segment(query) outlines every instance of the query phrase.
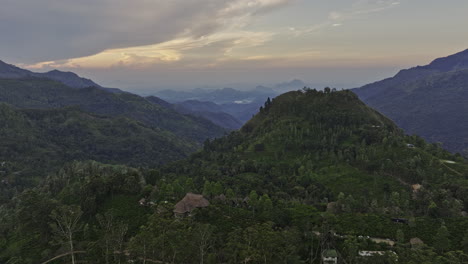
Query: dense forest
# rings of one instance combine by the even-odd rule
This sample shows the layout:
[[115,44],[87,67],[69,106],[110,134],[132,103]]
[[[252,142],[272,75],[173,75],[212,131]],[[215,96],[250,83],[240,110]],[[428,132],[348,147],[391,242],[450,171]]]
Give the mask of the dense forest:
[[44,179],[48,173],[58,170],[67,162],[78,160],[93,160],[111,164],[122,164],[137,167],[152,167],[175,160],[182,159],[198,149],[197,145],[190,141],[181,139],[170,133],[147,126],[142,123],[125,117],[113,118],[84,112],[76,107],[53,109],[16,109],[4,103],[0,103],[0,147],[1,179],[3,183],[0,187],[0,200],[11,198],[14,193],[26,186],[33,186]]
[[31,109],[51,109],[75,106],[86,112],[113,117],[123,117],[133,119],[141,122],[148,126],[170,133],[185,140],[200,144],[207,138],[212,138],[221,136],[225,133],[224,129],[203,118],[181,114],[172,109],[159,104],[154,103],[140,96],[129,93],[113,93],[94,87],[88,87],[80,89],[75,89],[67,86],[59,82],[48,79],[36,78],[13,79],[0,79],[0,101],[9,104],[18,108]]
[[[416,136],[405,135],[393,122],[364,104],[350,91],[336,91],[328,88],[318,91],[305,88],[267,100],[257,115],[239,130],[219,139],[206,141],[202,150],[183,160],[160,166],[112,165],[90,161],[70,161],[57,170],[49,173],[43,183],[19,193],[10,201],[4,201],[0,208],[0,262],[10,263],[305,263],[322,263],[323,258],[337,259],[339,263],[466,263],[468,258],[468,162],[460,155],[454,155]],[[18,114],[27,115],[27,111]]]
[[[185,158],[191,153],[201,148],[205,139],[222,136],[227,131],[204,118],[179,113],[170,107],[155,103],[143,97],[129,93],[114,93],[104,90],[100,87],[72,88],[57,81],[32,76],[23,78],[9,79],[0,79],[0,160],[2,167],[1,171],[0,200],[8,200],[16,193],[21,192],[24,188],[33,186],[44,179],[48,173],[58,170],[67,162],[92,160],[109,164],[119,164],[137,167],[152,167],[165,163]],[[7,64],[7,71],[25,71]],[[0,75],[5,75],[5,69],[0,69]]]

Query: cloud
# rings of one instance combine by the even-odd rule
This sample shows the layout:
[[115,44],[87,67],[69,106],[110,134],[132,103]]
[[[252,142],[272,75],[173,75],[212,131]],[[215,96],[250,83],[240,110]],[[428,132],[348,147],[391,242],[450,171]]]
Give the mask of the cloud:
[[[109,50],[113,51],[130,47],[148,46],[166,43],[176,40],[196,40],[227,31],[241,31],[253,17],[283,6],[295,1],[293,0],[142,0],[4,0],[0,9],[0,34],[3,38],[0,42],[0,58],[14,62],[33,63],[63,61],[72,58],[83,58],[102,53],[109,55]],[[163,61],[177,59],[177,54],[160,50],[154,57]]]
[[197,61],[194,65],[201,66],[200,61],[210,61],[210,66],[215,66],[217,61],[230,56],[236,49],[240,49],[258,46],[268,42],[273,37],[274,33],[264,32],[236,31],[230,31],[228,32],[220,32],[209,35],[196,38],[192,37],[179,38],[165,42],[153,45],[140,46],[117,49],[109,49],[94,55],[64,60],[52,61],[48,61],[32,64],[20,64],[20,66],[31,69],[40,70],[49,70],[55,68],[65,68],[69,69],[80,68],[110,68],[115,67],[142,68],[149,67],[153,64],[174,65],[178,67],[191,67],[194,60]]
[[359,18],[365,16],[369,14],[381,12],[398,6],[402,3],[400,1],[388,0],[359,0],[354,2],[353,2],[350,8],[345,9],[338,11],[331,11],[328,16],[328,19],[322,22],[308,27],[302,28],[292,28],[288,29],[297,37],[314,33],[319,32],[327,28],[334,27],[342,26],[345,21]]

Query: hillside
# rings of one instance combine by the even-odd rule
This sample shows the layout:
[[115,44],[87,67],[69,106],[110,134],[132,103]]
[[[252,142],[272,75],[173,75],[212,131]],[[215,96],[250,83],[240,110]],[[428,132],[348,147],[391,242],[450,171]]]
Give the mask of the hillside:
[[[335,195],[352,190],[355,195],[366,195],[358,192],[364,191],[376,198],[383,194],[384,185],[403,194],[408,191],[406,185],[426,182],[435,186],[448,183],[438,176],[442,168],[446,173],[454,174],[437,160],[460,160],[460,157],[455,157],[431,144],[427,144],[420,138],[407,136],[390,120],[364,104],[351,92],[347,91],[323,93],[312,90],[306,92],[290,92],[282,95],[266,105],[254,118],[244,125],[240,132],[218,140],[205,147],[208,157],[211,152],[222,159],[209,161],[219,162],[228,161],[228,164],[245,163],[246,172],[255,172],[259,168],[267,169],[282,174],[297,175],[300,170],[309,172],[303,177],[312,177],[330,173],[336,174],[333,178],[327,177],[317,179],[319,184],[326,187]],[[267,173],[262,176],[257,173],[246,173],[247,178],[227,177],[229,181],[237,180],[229,185],[247,184],[251,180],[258,181],[252,187],[256,186],[258,192],[272,192],[264,189],[260,186],[270,186],[295,196],[295,188],[302,185],[291,178],[281,180]],[[221,172],[211,174],[203,174],[205,179],[218,180]],[[373,182],[373,187],[368,186],[366,181]],[[412,165],[417,159],[418,166]],[[416,145],[415,149],[406,145]],[[251,168],[254,163],[257,169]],[[345,185],[339,181],[347,181]],[[328,166],[332,171],[326,171]],[[281,168],[287,168],[283,173]]]
[[194,100],[190,100],[174,104],[174,109],[179,112],[185,114],[189,114],[202,117],[207,119],[211,121],[215,124],[230,130],[234,130],[238,129],[242,126],[242,122],[238,120],[233,116],[223,111],[225,111],[222,106],[218,105],[212,102],[202,102]]
[[[79,223],[73,233],[77,259],[99,263],[132,261],[138,263],[320,263],[322,252],[335,249],[335,255],[349,263],[435,263],[463,263],[468,234],[468,218],[464,217],[468,208],[468,162],[460,156],[454,155],[416,136],[407,136],[389,119],[367,106],[352,91],[306,90],[286,93],[266,102],[258,114],[239,130],[219,139],[205,143],[204,150],[186,159],[151,170],[137,169],[93,163],[73,163],[50,175],[42,187],[24,192],[10,203],[1,220],[0,231],[5,237],[0,243],[0,261],[15,260],[20,263],[45,261],[69,251],[69,246],[51,229],[58,214],[77,218]],[[385,252],[365,259],[357,253],[362,250]],[[209,202],[198,203],[189,192],[202,194]],[[409,240],[424,241],[426,246],[411,245]],[[52,246],[50,239],[63,242]],[[185,211],[176,210],[174,215],[174,208],[190,208]]]
[[429,64],[424,66],[418,66],[413,68],[402,70],[393,77],[369,84],[363,86],[358,89],[354,90],[360,97],[364,101],[371,98],[388,89],[391,89],[396,86],[408,82],[410,82],[422,79],[433,74],[444,73],[452,71],[468,69],[468,48],[467,50],[442,58],[436,59]]
[[139,121],[151,127],[157,128],[176,135],[180,137],[184,140],[191,141],[195,144],[200,144],[206,139],[220,136],[224,134],[225,130],[205,119],[181,114],[171,109],[150,102],[144,98],[130,93],[111,93],[97,88],[91,87],[79,89],[73,89],[58,82],[46,79],[30,78],[26,79],[0,79],[0,102],[4,102],[19,108],[36,109],[42,109],[59,108],[69,106],[78,106],[84,111],[106,116],[119,117],[125,117]]
[[[268,87],[259,86],[251,90],[242,91],[231,88],[215,89],[202,89],[200,88],[187,91],[182,91],[164,90],[157,93],[158,96],[165,100],[178,105],[189,104],[189,108],[200,108],[196,112],[203,113],[211,112],[224,113],[232,116],[243,124],[252,118],[258,111],[260,107],[267,98],[272,98],[278,95],[278,92]],[[196,105],[192,102],[203,102],[204,105]],[[221,116],[215,116],[216,120],[220,120]],[[304,87],[302,86],[298,86],[294,88],[297,89]],[[230,126],[234,127],[234,122]]]
[[391,78],[352,90],[365,102],[393,120],[409,134],[417,134],[431,142],[441,142],[445,148],[453,152],[468,154],[468,120],[464,115],[467,111],[466,102],[468,98],[468,50],[447,57],[434,60],[431,64],[400,71],[397,75]]
[[149,96],[145,98],[151,102],[160,106],[177,111],[177,112],[185,115],[189,115],[202,118],[210,121],[216,125],[221,127],[227,130],[234,130],[239,129],[242,125],[242,123],[234,117],[224,112],[221,106],[216,104],[212,102],[202,102],[195,100],[190,100],[173,104],[154,96]]
[[123,117],[112,118],[84,112],[77,108],[67,108],[36,110],[21,110],[2,103],[0,107],[0,159],[5,169],[1,175],[1,179],[12,186],[26,186],[38,182],[50,172],[56,170],[68,162],[76,160],[94,160],[111,164],[122,164],[139,167],[154,166],[183,158],[198,148],[193,142],[185,141],[168,132],[149,127],[139,122]]

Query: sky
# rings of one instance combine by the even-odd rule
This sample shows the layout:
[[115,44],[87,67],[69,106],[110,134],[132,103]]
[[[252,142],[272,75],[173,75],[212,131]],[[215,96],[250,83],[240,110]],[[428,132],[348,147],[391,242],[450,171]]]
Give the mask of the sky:
[[438,57],[446,56],[468,48],[468,1],[462,0],[213,0],[0,0],[0,60],[39,72],[55,69],[75,72],[107,87],[116,87],[131,91],[149,93],[154,90],[167,89],[189,89],[199,87],[246,87],[258,85],[269,85],[294,79],[300,79],[312,85],[351,88],[394,75],[399,69],[426,64]]

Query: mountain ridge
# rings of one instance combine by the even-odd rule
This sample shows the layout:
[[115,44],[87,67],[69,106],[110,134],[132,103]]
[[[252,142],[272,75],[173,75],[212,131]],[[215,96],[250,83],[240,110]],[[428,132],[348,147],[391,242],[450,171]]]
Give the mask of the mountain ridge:
[[468,156],[468,131],[468,121],[464,115],[468,110],[466,106],[468,85],[468,50],[463,51],[443,58],[435,59],[428,65],[402,70],[393,77],[369,84],[352,90],[366,103],[389,117],[410,134],[417,134],[432,142],[440,142],[450,151],[463,153]]
[[0,102],[4,102],[19,108],[34,109],[60,108],[70,106],[78,106],[84,111],[102,115],[118,117],[122,116],[137,120],[146,124],[175,134],[185,139],[194,141],[200,144],[207,138],[220,136],[224,134],[225,130],[218,126],[203,118],[184,115],[173,110],[150,102],[146,99],[137,95],[126,93],[111,93],[95,87],[76,89],[71,88],[59,82],[47,79],[41,79],[34,78],[30,79],[0,79]]
[[415,81],[433,74],[442,73],[462,69],[468,69],[468,49],[446,57],[434,59],[431,63],[423,66],[418,66],[401,70],[394,76],[383,80],[374,82],[352,90],[358,91],[358,94],[362,100],[366,100],[375,95],[376,95],[384,90],[408,81]]
[[41,73],[33,72],[29,70],[23,69],[14,65],[5,62],[0,59],[0,78],[8,79],[35,78],[44,78],[60,82],[72,88],[81,89],[79,88],[95,87],[110,92],[119,93],[123,93],[123,91],[117,88],[110,88],[104,87],[96,83],[90,79],[84,78],[80,76],[73,72],[66,72],[55,69],[47,72]]

